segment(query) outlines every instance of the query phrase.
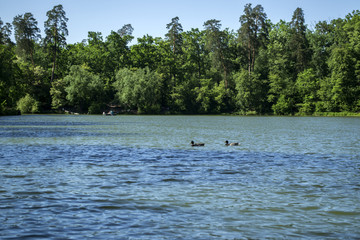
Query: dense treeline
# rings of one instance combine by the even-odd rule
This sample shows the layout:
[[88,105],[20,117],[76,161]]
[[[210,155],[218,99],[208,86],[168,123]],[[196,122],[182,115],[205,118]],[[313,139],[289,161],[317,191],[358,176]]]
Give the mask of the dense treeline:
[[[239,29],[235,31],[223,29],[219,20],[214,19],[206,21],[203,29],[193,29],[184,32],[179,17],[174,17],[166,27],[168,31],[164,38],[146,35],[137,39],[137,44],[131,45],[133,28],[130,24],[125,25],[117,31],[113,31],[104,39],[100,32],[89,32],[87,39],[75,44],[66,44],[66,36],[68,35],[66,14],[61,4],[47,12],[48,20],[44,23],[45,36],[41,37],[38,23],[31,13],[16,16],[11,24],[0,21],[0,114],[7,114],[17,110],[23,112],[46,112],[65,109],[85,113],[101,113],[108,110],[110,106],[118,106],[124,111],[143,113],[228,113],[251,114],[304,115],[349,112],[356,113],[360,112],[360,12],[357,10],[342,19],[318,22],[312,31],[307,28],[302,8],[296,9],[290,22],[281,21],[275,24],[271,23],[261,5],[253,6],[248,3],[239,19]],[[14,30],[16,44],[9,38]]]

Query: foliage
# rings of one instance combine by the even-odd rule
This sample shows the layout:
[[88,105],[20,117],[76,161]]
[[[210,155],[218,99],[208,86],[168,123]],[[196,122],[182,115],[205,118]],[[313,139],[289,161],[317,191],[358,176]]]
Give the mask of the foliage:
[[55,76],[54,77],[56,66],[57,55],[60,51],[60,48],[66,44],[66,37],[68,34],[67,24],[68,18],[64,15],[66,15],[62,5],[58,5],[53,7],[54,8],[46,13],[48,18],[44,25],[45,29],[45,43],[50,49],[50,54],[52,55],[53,63],[51,78],[51,82],[54,80]]
[[267,88],[265,88],[267,82],[261,79],[259,74],[254,73],[250,73],[244,69],[240,73],[235,74],[235,80],[237,93],[236,98],[236,104],[239,111],[244,113],[249,112],[264,113],[265,109],[263,109],[265,105],[266,99],[266,92]]
[[182,47],[182,36],[181,34],[183,31],[182,25],[179,22],[179,17],[174,17],[176,18],[173,18],[171,23],[167,24],[166,28],[170,30],[169,31],[166,35],[167,39],[170,41],[171,45],[171,49],[174,54],[181,54],[182,52],[181,45]]
[[113,84],[117,92],[116,96],[120,104],[127,110],[136,109],[141,113],[159,113],[161,109],[160,101],[161,99],[160,91],[161,85],[161,78],[159,74],[152,71],[147,67],[147,68],[134,71],[125,68],[118,71],[116,75],[116,80],[114,84]]
[[305,70],[308,65],[310,55],[309,48],[308,40],[306,36],[306,30],[304,14],[303,10],[300,8],[298,8],[294,11],[292,19],[290,23],[290,35],[289,44],[291,53],[291,57],[294,63],[294,71],[293,69],[295,75]]
[[17,108],[22,114],[27,113],[35,113],[39,112],[39,102],[37,101],[32,97],[28,94],[25,94],[27,95],[25,96],[19,100],[17,104]]
[[63,79],[58,79],[53,82],[52,81],[52,86],[50,90],[50,93],[52,97],[52,104],[51,104],[53,109],[59,109],[68,105],[68,100],[67,102],[66,95],[67,95],[65,89],[67,85],[66,81]]
[[[0,22],[0,115],[21,108],[26,112],[60,110],[65,109],[87,113],[100,113],[115,105],[131,112],[146,113],[218,114],[223,113],[291,115],[355,115],[360,112],[360,13],[357,9],[343,18],[318,22],[313,29],[309,29],[305,21],[305,12],[300,8],[296,8],[289,23],[282,20],[274,24],[269,20],[263,7],[259,5],[246,4],[239,18],[240,26],[238,31],[222,29],[221,20],[211,19],[204,23],[204,29],[183,30],[179,17],[175,17],[165,26],[168,31],[164,38],[145,35],[132,44],[134,28],[129,23],[105,36],[100,32],[88,31],[88,38],[79,43],[67,44],[65,39],[68,34],[66,13],[62,5],[54,6],[47,14],[43,39],[41,39],[37,22],[31,13],[15,16],[13,24]],[[14,29],[16,44],[11,41],[12,26]]]
[[269,87],[268,100],[272,106],[271,108],[275,114],[286,115],[293,114],[295,106],[295,88],[294,83],[295,81],[292,69],[294,63],[291,58],[291,53],[289,43],[291,32],[290,25],[283,21],[281,21],[273,27],[269,34],[268,54],[269,58]]
[[305,70],[301,73],[298,76],[296,83],[297,92],[299,93],[299,97],[301,98],[299,112],[303,114],[308,115],[312,114],[315,110],[316,103],[318,99],[317,96],[317,92],[319,89],[319,82],[318,82],[316,77],[315,72],[313,69],[309,68],[310,69]]
[[6,23],[4,24],[0,17],[0,44],[3,45],[7,44],[11,44],[11,40],[10,38],[11,34],[12,30],[11,32],[12,27],[10,23]]
[[262,6],[258,5],[253,8],[250,3],[245,5],[244,9],[244,13],[239,20],[241,24],[239,31],[239,35],[240,41],[243,45],[244,50],[245,49],[248,60],[248,71],[250,75],[254,71],[256,56],[260,48],[266,45],[267,40],[268,36],[268,31],[269,27],[267,21],[266,22],[267,17]]
[[37,22],[31,13],[26,13],[23,15],[19,15],[15,17],[13,23],[15,30],[15,38],[17,43],[17,47],[20,54],[18,55],[22,55],[22,51],[23,51],[25,55],[30,55],[31,59],[32,65],[35,66],[34,59],[34,47],[36,41],[40,39],[40,33],[39,35],[40,30],[37,26]]
[[[98,103],[102,103],[104,90],[104,84],[101,80],[100,77],[92,73],[84,66],[73,65],[70,69],[70,73],[63,79],[66,85],[65,90],[66,94],[66,98],[72,106],[76,107],[76,109],[82,112],[88,112],[90,106],[94,106],[90,109],[93,111],[97,108],[93,107]],[[56,107],[56,104],[61,105],[61,93],[54,92],[54,104]],[[57,90],[61,92],[62,83],[59,81]],[[102,113],[101,112],[96,113]]]
[[0,45],[0,106],[1,104],[0,114],[3,114],[6,109],[16,109],[16,103],[22,94],[23,90],[23,86],[21,82],[21,73],[18,64],[15,62],[16,58],[13,46]]
[[[210,57],[212,61],[212,68],[213,68],[219,71],[223,71],[223,75],[222,77],[224,82],[225,90],[228,86],[228,75],[230,71],[230,65],[228,57],[229,55],[228,49],[229,51],[229,39],[227,31],[221,31],[220,29],[221,27],[220,20],[212,19],[204,22],[205,32],[205,46],[206,50],[210,53]],[[216,81],[219,83],[220,79]]]

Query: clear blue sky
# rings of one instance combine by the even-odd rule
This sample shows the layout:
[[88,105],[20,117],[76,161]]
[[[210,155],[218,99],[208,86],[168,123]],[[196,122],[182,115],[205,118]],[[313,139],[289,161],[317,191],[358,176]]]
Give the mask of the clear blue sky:
[[304,10],[306,23],[311,29],[317,21],[330,20],[337,18],[343,18],[354,10],[360,10],[360,0],[260,0],[256,1],[248,0],[180,0],[176,1],[166,0],[0,0],[0,17],[3,22],[12,22],[16,15],[31,12],[37,20],[42,36],[44,36],[43,27],[46,20],[46,12],[52,9],[54,5],[62,4],[69,20],[68,25],[69,35],[67,38],[67,43],[75,43],[87,38],[88,31],[94,31],[101,32],[105,38],[112,30],[116,31],[124,25],[129,23],[133,26],[134,30],[133,34],[136,38],[148,34],[154,37],[163,37],[167,31],[166,24],[170,23],[172,18],[178,16],[185,32],[186,31],[195,28],[203,29],[203,23],[208,20],[213,19],[221,20],[222,28],[228,28],[232,30],[236,30],[240,27],[239,18],[243,13],[244,5],[251,2],[254,6],[258,4],[262,5],[268,17],[274,24],[281,20],[290,21],[295,8],[300,7]]

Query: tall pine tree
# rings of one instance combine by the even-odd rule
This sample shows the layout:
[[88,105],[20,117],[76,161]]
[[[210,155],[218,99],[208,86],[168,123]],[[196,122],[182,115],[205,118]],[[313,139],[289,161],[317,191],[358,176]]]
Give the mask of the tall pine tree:
[[51,82],[53,82],[55,73],[57,56],[60,51],[60,47],[65,46],[66,44],[66,37],[68,34],[67,24],[68,18],[66,18],[66,15],[62,5],[61,4],[56,6],[51,10],[46,13],[48,18],[44,25],[46,37],[45,38],[45,44],[51,49],[51,53],[53,61],[52,71],[51,78]]

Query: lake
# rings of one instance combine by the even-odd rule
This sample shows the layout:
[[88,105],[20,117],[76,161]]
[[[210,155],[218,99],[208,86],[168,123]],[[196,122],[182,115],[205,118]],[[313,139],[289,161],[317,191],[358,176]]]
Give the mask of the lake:
[[[258,238],[285,239],[360,239],[360,118],[284,117],[196,116],[121,116],[25,115],[0,117],[0,239],[7,239],[239,239]],[[190,147],[190,140],[206,143],[204,147]],[[223,144],[225,140],[240,142],[239,146],[228,147]]]

